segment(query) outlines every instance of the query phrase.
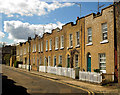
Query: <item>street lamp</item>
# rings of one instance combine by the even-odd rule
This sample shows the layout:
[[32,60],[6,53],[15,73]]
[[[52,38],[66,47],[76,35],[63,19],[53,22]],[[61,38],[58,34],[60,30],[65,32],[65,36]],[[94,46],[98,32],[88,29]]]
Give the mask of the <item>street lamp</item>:
[[30,51],[31,47],[31,42],[30,44],[31,37],[28,37],[29,49],[29,66],[28,71],[30,71],[30,53],[31,49]]

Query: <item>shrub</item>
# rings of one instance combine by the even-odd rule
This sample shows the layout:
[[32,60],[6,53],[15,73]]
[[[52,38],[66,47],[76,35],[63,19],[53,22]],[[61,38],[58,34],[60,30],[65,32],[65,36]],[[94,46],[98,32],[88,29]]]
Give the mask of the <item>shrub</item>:
[[6,65],[10,65],[10,54],[5,54],[4,58],[5,62]]
[[100,73],[100,69],[94,69],[94,72],[99,73]]
[[58,67],[62,67],[62,64],[58,64],[57,68]]
[[18,64],[23,64],[23,62],[21,61],[15,61],[14,63],[14,67],[18,68]]

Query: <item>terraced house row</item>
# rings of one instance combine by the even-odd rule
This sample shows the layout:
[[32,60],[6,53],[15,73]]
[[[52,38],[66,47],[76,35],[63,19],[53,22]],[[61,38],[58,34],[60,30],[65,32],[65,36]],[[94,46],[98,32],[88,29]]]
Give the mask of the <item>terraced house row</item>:
[[95,14],[93,13],[83,17],[77,19],[75,24],[72,22],[68,23],[63,26],[62,25],[62,29],[57,28],[52,30],[52,33],[44,33],[43,37],[39,37],[38,35],[34,35],[36,36],[30,40],[25,42],[26,43],[20,43],[17,47],[17,54],[16,59],[19,61],[23,61],[23,64],[29,64],[29,60],[32,67],[32,70],[38,70],[40,65],[41,66],[51,66],[55,67],[56,66],[60,66],[68,68],[78,68],[82,71],[85,71],[94,72],[94,69],[100,69],[101,72],[106,74],[106,78],[107,78],[111,79],[113,74],[115,79],[118,79],[118,68],[119,66],[117,62],[117,48],[119,48],[117,42],[117,32],[120,32],[120,24],[117,22],[120,22],[120,12],[118,12],[120,9],[120,3],[116,3],[115,5],[111,5],[101,10],[101,13]]

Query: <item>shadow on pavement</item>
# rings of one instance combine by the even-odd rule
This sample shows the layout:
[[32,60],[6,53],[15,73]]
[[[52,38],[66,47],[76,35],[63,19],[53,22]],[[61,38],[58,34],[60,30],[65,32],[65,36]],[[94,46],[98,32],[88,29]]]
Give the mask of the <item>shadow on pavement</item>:
[[29,94],[28,94],[26,90],[27,90],[27,89],[21,86],[15,85],[15,82],[13,80],[9,79],[8,78],[7,76],[3,75],[2,76],[2,95],[31,95]]

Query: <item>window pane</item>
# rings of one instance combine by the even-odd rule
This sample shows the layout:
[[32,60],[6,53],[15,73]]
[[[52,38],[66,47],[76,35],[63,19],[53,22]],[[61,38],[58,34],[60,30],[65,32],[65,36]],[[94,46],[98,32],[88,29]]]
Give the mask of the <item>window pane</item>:
[[88,43],[91,42],[92,42],[92,29],[90,28],[88,28]]
[[107,23],[103,23],[105,24],[102,24],[102,30],[103,36],[103,40],[106,40],[107,38]]
[[75,55],[75,67],[79,66],[78,65],[78,55]]
[[101,54],[99,55],[100,59],[100,64],[99,62],[100,66],[100,70],[106,70],[106,58],[105,54]]

